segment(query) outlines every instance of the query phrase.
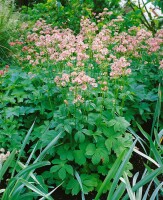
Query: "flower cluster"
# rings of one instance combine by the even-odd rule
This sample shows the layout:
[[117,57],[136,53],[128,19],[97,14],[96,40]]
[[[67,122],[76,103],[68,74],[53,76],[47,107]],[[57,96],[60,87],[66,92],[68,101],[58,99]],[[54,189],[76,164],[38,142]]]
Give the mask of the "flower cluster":
[[163,60],[161,60],[159,64],[160,64],[159,70],[160,69],[162,69],[163,71]]
[[106,56],[107,56],[109,52],[108,48],[107,48],[110,42],[111,38],[110,34],[110,30],[108,29],[104,26],[102,30],[96,35],[92,43],[93,56],[95,59],[96,63],[101,64],[105,59],[106,61]]
[[5,154],[5,150],[6,149],[2,148],[0,150],[0,164],[1,164],[7,159],[10,154],[10,152],[8,150]]
[[8,72],[9,65],[6,65],[5,68],[6,69],[0,70],[0,77],[4,75],[4,74]]
[[155,38],[149,38],[147,41],[148,46],[149,44],[149,52],[155,52],[159,50],[160,49],[160,45],[163,44],[163,39],[157,37]]
[[72,73],[70,74],[63,73],[61,77],[57,76],[55,77],[54,81],[57,85],[58,86],[64,87],[69,85],[73,86],[72,85],[74,86],[70,88],[70,91],[72,91],[76,86],[81,88],[82,90],[86,90],[88,85],[91,85],[93,87],[97,87],[97,84],[94,78],[89,77],[91,76],[86,75],[84,71],[79,72],[79,73],[75,71],[74,72],[70,72]]
[[160,31],[159,30],[153,38],[152,33],[144,29],[140,29],[136,27],[133,27],[128,30],[128,34],[127,32],[123,32],[119,34],[114,36],[114,40],[112,41],[116,42],[116,44],[113,49],[117,52],[124,54],[130,55],[132,56],[139,57],[142,55],[140,55],[143,49],[149,54],[150,54],[153,52],[154,52],[158,51],[163,43],[163,33]]
[[95,22],[91,22],[91,20],[87,18],[82,17],[81,20],[80,24],[81,28],[80,34],[82,34],[82,35],[87,37],[89,35],[90,38],[91,36],[96,34],[96,31],[98,31],[98,28]]
[[126,67],[130,66],[130,63],[126,61],[127,60],[123,57],[119,58],[121,59],[117,59],[114,61],[115,62],[111,64],[111,68],[110,77],[113,78],[117,78],[123,76],[125,76],[131,74],[131,69]]
[[[52,70],[58,73],[58,71],[71,71],[75,68],[82,71],[86,69],[92,70],[96,69],[102,72],[108,72],[108,67],[111,66],[111,70],[110,77],[113,78],[131,74],[131,69],[126,67],[131,66],[126,60],[130,59],[145,62],[141,58],[145,55],[150,59],[151,54],[158,53],[158,60],[162,56],[163,32],[161,29],[153,36],[151,32],[144,29],[144,28],[132,26],[128,31],[124,32],[120,31],[120,23],[124,20],[120,15],[115,18],[109,17],[113,13],[108,11],[106,7],[103,12],[97,15],[94,13],[95,18],[94,21],[88,18],[82,17],[80,22],[81,28],[79,34],[75,35],[73,31],[69,29],[64,29],[52,26],[41,19],[36,22],[26,36],[22,36],[19,41],[17,40],[10,45],[21,45],[21,55],[19,58],[23,65],[33,66],[34,71],[40,65],[44,70],[47,66],[51,66]],[[62,86],[65,86],[68,82],[62,81]],[[130,64],[134,70],[138,66]],[[25,28],[28,24],[24,24]]]
[[68,87],[69,92],[72,92],[74,97],[73,103],[82,102],[84,102],[84,98],[82,98],[81,93],[89,89],[89,87],[93,87],[94,88],[98,86],[94,78],[89,77],[91,76],[86,75],[84,71],[79,72],[73,71],[75,72],[71,72],[71,74],[69,74],[63,73],[61,77],[57,76],[55,77],[54,81],[58,87]]

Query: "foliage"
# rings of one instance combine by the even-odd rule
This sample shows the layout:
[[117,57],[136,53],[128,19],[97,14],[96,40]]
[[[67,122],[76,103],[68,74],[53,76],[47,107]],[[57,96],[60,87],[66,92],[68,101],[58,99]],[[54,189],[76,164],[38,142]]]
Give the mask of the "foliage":
[[[162,22],[161,19],[163,17],[158,16],[154,17],[153,18],[151,12],[148,8],[147,10],[147,4],[152,2],[154,4],[152,5],[158,6],[162,9],[161,7],[162,5],[163,4],[158,1],[149,1],[145,2],[144,0],[141,1],[139,0],[137,4],[133,1],[131,0],[127,0],[127,2],[126,6],[130,7],[132,10],[129,15],[131,15],[136,16],[137,14],[137,19],[149,30],[154,34],[155,34],[157,30],[161,27]],[[142,5],[141,4],[142,1]]]
[[[157,101],[159,106],[162,100],[157,93],[157,86],[162,84],[163,66],[162,54],[163,42],[163,31],[159,30],[154,35],[143,27],[132,26],[128,29],[122,16],[117,16],[118,12],[113,13],[106,8],[99,14],[94,14],[82,4],[83,9],[78,16],[73,17],[70,7],[74,5],[74,9],[80,9],[81,4],[71,4],[64,7],[53,2],[45,4],[38,4],[28,11],[33,22],[23,23],[15,39],[9,42],[15,54],[16,66],[6,67],[0,71],[0,95],[1,99],[0,122],[1,127],[0,144],[5,150],[22,149],[22,155],[24,159],[31,157],[30,153],[35,151],[33,166],[44,158],[52,163],[41,175],[42,179],[50,185],[59,185],[64,181],[62,185],[66,193],[77,195],[81,190],[83,195],[98,189],[101,185],[104,178],[112,168],[115,161],[120,168],[113,181],[104,188],[104,192],[109,191],[109,199],[113,194],[118,195],[115,187],[125,170],[124,181],[129,188],[128,179],[132,166],[129,160],[132,149],[133,137],[129,130],[130,123],[135,127],[139,123],[137,130],[141,128],[141,124],[151,119],[154,113],[158,113],[159,108],[155,111],[154,106]],[[29,136],[27,151],[25,151],[22,142],[30,125],[36,119],[34,130]],[[54,10],[58,12],[53,24],[48,24],[52,21],[45,13],[49,13],[49,17],[55,14]],[[121,153],[130,150],[122,162],[116,158],[121,157]],[[65,18],[70,18],[69,24],[61,25]],[[123,182],[117,189],[125,189]],[[60,137],[59,143],[55,146],[55,140]],[[85,12],[90,18],[80,16]],[[159,124],[155,132],[160,132]],[[77,18],[78,23],[75,28],[74,24]],[[46,19],[38,19],[44,15]],[[60,19],[59,12],[63,12]],[[26,185],[31,186],[26,182],[22,183]],[[38,157],[36,152],[41,152]],[[74,26],[73,30],[69,29]],[[158,153],[155,154],[159,158]]]
[[[157,124],[159,121],[159,117],[155,122],[155,118],[160,116],[158,115],[160,114],[156,112],[153,120],[154,124],[151,133],[155,130],[153,134],[154,134],[154,139],[151,138],[150,133],[145,132],[138,123],[138,126],[145,139],[141,138],[130,128],[130,132],[136,137],[145,152],[145,153],[141,152],[138,148],[135,147],[136,140],[133,144],[129,152],[125,156],[123,162],[121,161],[124,156],[124,151],[120,156],[115,162],[112,168],[108,173],[104,181],[101,185],[95,198],[95,200],[98,200],[104,191],[106,186],[110,183],[110,190],[108,195],[107,200],[114,199],[119,200],[117,199],[127,200],[125,199],[136,200],[145,200],[149,199],[149,196],[153,199],[161,197],[163,193],[162,187],[163,183],[160,182],[161,178],[161,174],[163,170],[163,163],[161,155],[162,149],[161,143],[163,134],[163,129],[157,134],[156,130],[158,126]],[[144,163],[145,169],[140,179],[139,171],[132,177],[132,181],[128,179],[127,175],[126,175],[125,171],[121,170],[123,165],[123,163],[127,165],[127,159],[129,159],[129,153],[136,153],[141,156],[148,161]],[[149,195],[149,192],[152,185],[154,186],[153,192]],[[145,184],[149,184],[146,190],[142,190]],[[156,105],[156,110],[160,109],[159,104]],[[116,180],[121,182],[117,186]],[[115,192],[112,188],[116,188]],[[113,179],[112,183],[109,182]],[[139,181],[137,180],[139,176]],[[160,87],[159,90],[160,93]]]
[[[45,184],[41,176],[36,175],[36,172],[34,175],[34,171],[39,168],[45,166],[50,165],[50,162],[46,161],[42,161],[43,157],[52,146],[53,145],[57,142],[60,136],[60,135],[54,138],[52,142],[48,145],[44,149],[34,160],[34,162],[32,160],[34,156],[37,144],[36,145],[25,164],[23,164],[20,160],[21,157],[25,147],[29,141],[29,137],[31,133],[34,126],[34,123],[33,123],[25,138],[23,142],[20,150],[17,156],[17,159],[15,163],[14,157],[16,156],[16,149],[13,150],[8,156],[8,157],[5,162],[1,160],[2,155],[0,155],[0,160],[2,165],[0,169],[0,183],[3,179],[3,182],[6,181],[4,176],[6,172],[13,162],[14,166],[12,170],[12,175],[10,179],[7,184],[6,188],[0,190],[0,195],[2,192],[1,199],[4,200],[19,200],[23,198],[30,199],[35,197],[42,196],[43,199],[50,199],[48,200],[54,199],[50,196],[57,188],[53,189],[49,194],[48,192],[48,188]],[[15,170],[19,170],[18,171],[15,176]],[[30,190],[34,192],[32,192],[28,191]],[[30,164],[30,162],[33,162],[33,163]]]
[[73,3],[69,3],[67,6],[63,6],[58,0],[58,2],[54,1],[48,1],[48,2],[43,4],[43,3],[36,4],[31,8],[23,7],[22,14],[24,13],[26,15],[23,15],[25,20],[31,20],[35,22],[41,18],[46,20],[47,24],[53,24],[51,25],[66,28],[70,28],[74,30],[75,32],[79,32],[79,29],[81,16],[90,16],[91,14],[91,3],[89,7],[89,4],[88,6],[86,1],[86,3],[82,3],[81,1],[73,1]]
[[10,51],[10,47],[8,43],[8,41],[11,36],[13,29],[15,29],[17,23],[18,17],[18,13],[14,12],[14,4],[13,0],[7,0],[9,1],[1,0],[0,1],[0,56],[1,62],[8,57],[9,57]]

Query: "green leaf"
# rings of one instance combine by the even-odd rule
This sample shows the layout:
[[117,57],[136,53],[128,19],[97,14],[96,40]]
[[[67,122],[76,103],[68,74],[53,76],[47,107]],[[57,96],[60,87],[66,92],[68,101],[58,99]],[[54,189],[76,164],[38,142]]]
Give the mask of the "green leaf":
[[82,150],[75,150],[74,153],[75,162],[80,165],[84,165],[86,163],[86,159],[84,154]]
[[21,182],[27,187],[33,191],[41,196],[45,197],[47,199],[52,200],[52,198],[48,196],[46,196],[48,195],[44,193],[32,184],[27,181],[23,179],[19,179],[20,183]]
[[68,190],[72,190],[72,195],[77,195],[78,194],[80,190],[80,186],[77,180],[73,178],[71,179],[70,180],[67,185],[66,187]]
[[44,149],[35,160],[34,163],[35,163],[43,159],[43,158],[51,147],[53,147],[58,141],[62,134],[62,132],[60,132],[46,147]]
[[106,147],[101,147],[97,148],[93,156],[92,157],[92,163],[95,165],[99,163],[99,162],[108,163],[109,159],[108,155],[109,157],[109,155],[108,151],[104,148]]
[[58,172],[59,179],[60,177],[63,181],[66,177],[66,172],[65,168],[61,168]]
[[61,167],[60,165],[56,165],[52,167],[51,166],[50,173],[54,173],[58,171]]
[[108,122],[108,126],[114,126],[116,124],[116,120],[114,119],[113,119]]
[[85,140],[85,135],[80,131],[79,131],[75,134],[74,138],[76,142],[83,143]]
[[109,154],[110,153],[113,145],[114,139],[113,138],[109,138],[105,141],[105,145],[108,150]]
[[64,126],[64,128],[68,133],[72,133],[72,129],[70,125],[69,126],[68,124]]
[[55,159],[51,162],[54,164],[62,165],[63,161],[59,159]]
[[86,149],[86,155],[92,156],[95,152],[96,148],[94,144],[89,144]]
[[109,193],[107,199],[108,200],[112,200],[112,196],[117,185],[120,177],[121,177],[124,170],[128,162],[134,147],[137,141],[137,139],[132,145],[130,149],[127,153],[124,159],[117,172],[114,178],[113,182],[109,191]]
[[85,200],[84,192],[82,182],[80,177],[77,171],[75,171],[75,176],[80,186],[81,190],[81,194],[82,200]]
[[101,160],[101,156],[97,151],[92,157],[92,162],[94,165],[98,164]]
[[155,200],[156,196],[157,196],[159,191],[162,187],[163,186],[163,182],[161,183],[160,183],[154,191],[150,199],[151,200]]
[[81,180],[83,185],[84,193],[87,194],[89,192],[94,190],[94,188],[97,188],[99,181],[99,177],[95,174],[87,175],[89,174],[83,174],[79,177],[81,177]]
[[1,169],[0,170],[0,182],[2,180],[4,175],[8,169],[8,168],[11,164],[14,158],[16,153],[16,149],[14,149],[11,153],[7,159],[4,163]]
[[66,163],[65,168],[65,169],[67,172],[68,173],[72,175],[73,175],[73,167],[71,165],[67,165]]
[[[160,174],[162,174],[163,170],[163,166],[161,167],[160,167],[155,170],[154,170],[149,174],[143,177],[145,178],[141,179],[137,184],[136,183],[132,189],[133,192],[137,191],[139,188],[148,183],[153,179]],[[124,198],[123,199],[123,200],[127,200],[128,198],[128,194],[126,194]]]
[[19,117],[20,113],[20,107],[18,106],[14,106],[16,107],[8,108],[6,109],[5,114],[6,112],[6,117],[9,118],[14,115],[15,116]]
[[82,131],[85,135],[92,136],[93,135],[93,131],[92,130],[84,129]]
[[[26,167],[18,173],[15,177],[20,177],[24,175],[25,174],[27,174],[34,170],[36,170],[38,168],[48,165],[50,165],[50,162],[48,161],[44,161],[40,162],[37,163],[33,164],[32,164]],[[21,167],[21,162],[18,161],[18,163]]]
[[104,133],[105,136],[111,138],[109,137],[115,136],[113,137],[117,136],[117,134],[114,130],[113,126],[109,127],[106,127],[105,123],[103,126],[101,124],[100,128],[101,128],[103,133]]
[[67,153],[67,159],[71,161],[74,160],[73,151],[71,150],[70,149]]
[[118,158],[117,158],[112,167],[109,171],[104,181],[98,191],[97,196],[96,194],[95,200],[99,200],[99,199],[103,192],[105,187],[109,184],[111,180],[115,175],[116,174],[121,162],[122,162],[122,160],[124,156],[124,152],[125,154],[124,150]]

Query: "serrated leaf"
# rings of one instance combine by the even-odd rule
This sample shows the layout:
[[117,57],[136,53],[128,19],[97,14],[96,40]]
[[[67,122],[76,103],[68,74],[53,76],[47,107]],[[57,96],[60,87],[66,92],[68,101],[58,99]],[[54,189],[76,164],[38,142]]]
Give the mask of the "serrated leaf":
[[108,138],[105,142],[105,145],[108,150],[109,154],[110,153],[113,145],[113,139],[112,138]]
[[83,185],[84,193],[87,194],[89,192],[94,190],[94,188],[97,188],[99,181],[99,177],[95,174],[90,175],[86,174],[82,174],[81,176],[81,180]]
[[68,190],[72,190],[72,195],[77,195],[79,193],[80,189],[80,187],[78,181],[74,179],[71,179],[68,183],[66,187]]

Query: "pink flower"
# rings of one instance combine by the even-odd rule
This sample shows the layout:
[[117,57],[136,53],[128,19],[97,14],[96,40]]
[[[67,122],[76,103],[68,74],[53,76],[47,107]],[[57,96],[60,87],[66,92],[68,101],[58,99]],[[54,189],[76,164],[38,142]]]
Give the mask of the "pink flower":
[[158,68],[163,70],[163,60],[160,61],[160,67]]
[[85,84],[81,86],[81,88],[82,90],[86,90],[87,89],[87,85]]
[[131,69],[129,68],[127,69],[128,66],[130,66],[130,63],[126,61],[127,60],[123,57],[119,58],[121,59],[117,59],[114,61],[115,62],[111,64],[111,68],[110,77],[113,78],[118,78],[118,77],[131,74]]
[[2,70],[0,70],[0,76],[4,75],[4,71]]
[[99,85],[96,83],[90,83],[91,86],[95,88],[96,87]]
[[31,56],[29,54],[27,57],[27,60],[30,60],[31,58]]

